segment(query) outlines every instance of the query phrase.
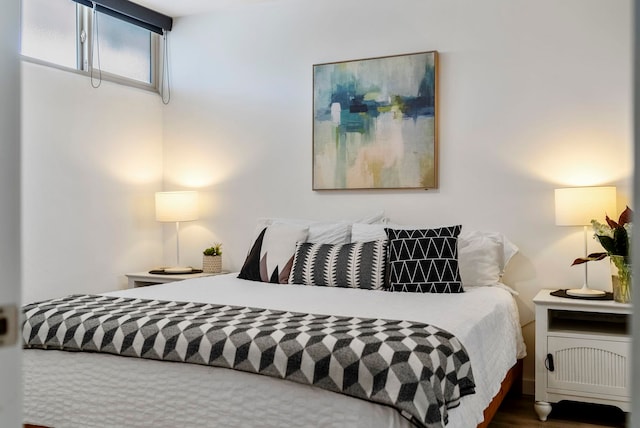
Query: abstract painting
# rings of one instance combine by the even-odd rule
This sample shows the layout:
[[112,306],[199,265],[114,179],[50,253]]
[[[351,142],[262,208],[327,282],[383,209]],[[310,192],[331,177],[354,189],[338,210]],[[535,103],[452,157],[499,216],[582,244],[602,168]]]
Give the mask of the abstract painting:
[[313,190],[346,189],[386,189],[437,188],[437,51],[313,65]]

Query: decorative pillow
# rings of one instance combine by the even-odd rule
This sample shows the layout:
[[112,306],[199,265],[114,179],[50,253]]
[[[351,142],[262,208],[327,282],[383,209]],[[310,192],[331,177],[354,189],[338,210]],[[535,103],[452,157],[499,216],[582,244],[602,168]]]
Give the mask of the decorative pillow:
[[297,242],[306,240],[308,233],[308,227],[286,224],[276,224],[263,228],[260,232],[252,246],[240,272],[238,278],[256,281],[278,283],[287,283],[294,257]]
[[383,289],[387,239],[383,240],[339,245],[304,243],[298,243],[289,282],[297,284],[338,287],[346,287],[379,290]]
[[[471,286],[493,286],[499,283],[506,267],[513,256],[518,252],[518,248],[501,233],[484,231],[461,232],[458,238],[458,259],[459,269],[464,287]],[[420,229],[425,227],[415,226],[368,224],[353,223],[352,228],[352,235],[351,242],[357,242],[384,239],[387,235],[384,228],[403,229]]]
[[403,229],[386,229],[389,239],[388,257],[390,269],[389,284],[391,291],[444,293],[456,293],[463,292],[463,288],[458,265],[457,238],[461,230],[461,225],[441,228],[409,230]]

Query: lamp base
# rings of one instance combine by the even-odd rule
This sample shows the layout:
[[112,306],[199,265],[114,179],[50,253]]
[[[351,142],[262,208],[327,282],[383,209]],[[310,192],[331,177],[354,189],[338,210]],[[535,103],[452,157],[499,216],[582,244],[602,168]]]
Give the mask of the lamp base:
[[190,273],[194,270],[193,269],[192,267],[187,267],[175,266],[177,267],[172,267],[164,268],[164,272],[169,273]]
[[603,296],[606,294],[604,291],[591,289],[585,286],[583,288],[577,289],[570,289],[566,290],[566,294],[571,296],[584,297],[592,297]]

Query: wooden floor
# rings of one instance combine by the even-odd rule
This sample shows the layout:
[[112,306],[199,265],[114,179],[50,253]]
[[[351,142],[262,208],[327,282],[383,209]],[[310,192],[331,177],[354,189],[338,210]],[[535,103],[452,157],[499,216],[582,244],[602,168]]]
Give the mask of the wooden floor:
[[625,413],[618,409],[613,407],[572,402],[563,402],[553,405],[553,409],[546,422],[540,422],[533,408],[534,397],[530,395],[513,396],[509,395],[505,399],[489,427],[490,428],[570,428],[625,427]]

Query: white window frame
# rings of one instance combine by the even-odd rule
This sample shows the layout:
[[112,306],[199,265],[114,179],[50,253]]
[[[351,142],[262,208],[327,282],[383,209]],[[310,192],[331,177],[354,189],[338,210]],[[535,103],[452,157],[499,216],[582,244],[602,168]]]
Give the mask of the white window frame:
[[[33,57],[21,54],[21,59],[25,61],[58,69],[90,77],[91,76],[89,64],[90,64],[92,52],[91,48],[93,41],[93,9],[76,3],[76,68],[69,67]],[[93,78],[100,76],[102,80],[150,91],[160,93],[162,56],[162,51],[161,47],[164,42],[163,37],[156,33],[149,31],[151,44],[150,49],[150,83],[144,82],[101,70],[94,69]]]

